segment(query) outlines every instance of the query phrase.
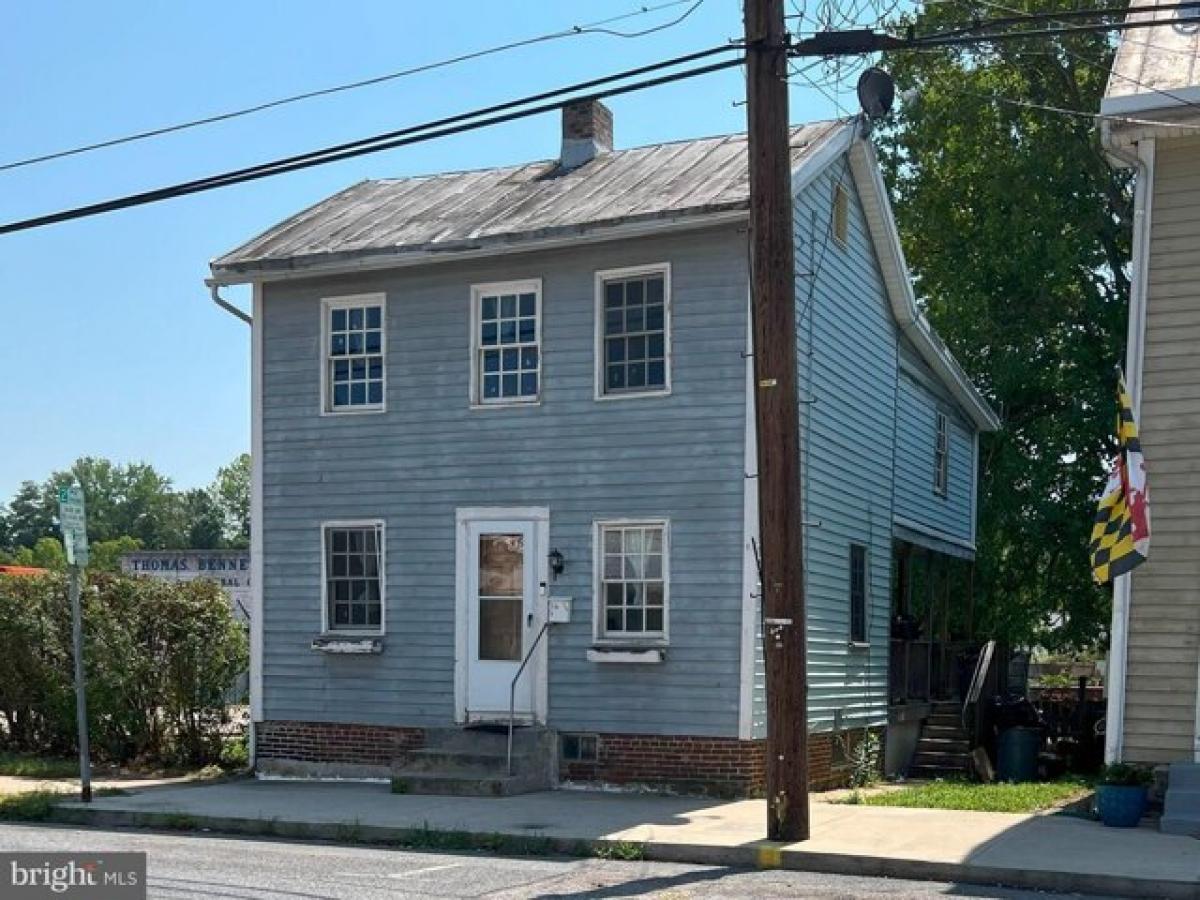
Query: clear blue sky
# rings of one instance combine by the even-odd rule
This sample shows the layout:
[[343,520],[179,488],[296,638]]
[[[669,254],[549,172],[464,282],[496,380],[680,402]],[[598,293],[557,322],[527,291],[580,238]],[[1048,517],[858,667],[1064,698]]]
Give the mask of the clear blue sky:
[[[4,378],[0,460],[0,503],[25,479],[40,480],[84,454],[151,463],[183,488],[209,483],[217,468],[249,447],[248,328],[212,305],[203,284],[208,260],[282,218],[359,179],[505,164],[557,155],[558,117],[547,116],[174,201],[0,237],[0,340]],[[97,3],[80,1],[28,4],[6,20],[0,60],[0,107],[5,111],[0,163],[387,72],[624,13],[662,0],[594,0],[570,3],[500,0],[426,4],[387,2],[311,2]],[[8,221],[208,174],[367,135],[698,49],[741,35],[739,0],[708,0],[680,26],[633,40],[591,34],[528,47],[474,62],[141,143],[0,173],[0,220]],[[742,73],[736,69],[612,100],[617,147],[744,130]],[[833,102],[807,86],[792,91],[793,122],[834,115]],[[676,7],[611,25],[631,32],[674,18],[687,7]]]

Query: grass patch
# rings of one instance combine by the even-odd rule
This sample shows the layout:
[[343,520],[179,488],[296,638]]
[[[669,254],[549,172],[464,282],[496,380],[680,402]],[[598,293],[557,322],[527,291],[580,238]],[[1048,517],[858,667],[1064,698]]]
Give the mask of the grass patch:
[[77,777],[79,773],[79,763],[77,759],[67,759],[24,754],[0,753],[0,775],[23,777],[52,778],[66,778]]
[[62,795],[47,791],[34,791],[0,797],[0,821],[43,821],[49,818],[56,803],[62,799]]
[[985,784],[953,780],[942,780],[872,795],[854,795],[841,802],[861,805],[1011,813],[1030,813],[1053,808],[1080,798],[1091,790],[1091,784],[1083,778],[1069,778],[1049,782],[1005,783]]
[[596,846],[595,856],[601,859],[627,861],[640,861],[645,859],[645,843],[630,841],[616,841]]

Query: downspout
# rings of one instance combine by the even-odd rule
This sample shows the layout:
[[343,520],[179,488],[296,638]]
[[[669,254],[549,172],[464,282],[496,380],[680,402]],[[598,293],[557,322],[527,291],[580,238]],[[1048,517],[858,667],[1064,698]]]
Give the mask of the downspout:
[[[1114,158],[1135,171],[1135,185],[1130,290],[1125,375],[1135,414],[1140,412],[1148,277],[1149,243],[1154,172],[1155,144],[1153,139],[1143,140],[1132,153],[1113,134],[1110,120],[1101,120],[1101,141],[1106,151]],[[1107,702],[1105,725],[1105,763],[1114,763],[1123,760],[1126,704],[1128,632],[1131,598],[1131,577],[1127,573],[1114,581],[1109,656],[1106,674]]]
[[[212,300],[217,306],[251,326],[252,342],[257,330],[253,328],[253,317],[223,298],[219,293],[221,285],[213,280],[205,280]],[[253,438],[258,433],[253,414],[256,410],[252,414],[252,498],[257,487],[260,491],[261,478],[259,466],[261,443]],[[248,737],[249,766],[252,772],[256,772],[257,754],[256,723],[252,714],[249,722]],[[255,591],[262,590],[257,586],[261,575],[261,568],[256,572],[254,567],[256,559],[261,559],[261,545],[254,547],[252,538],[251,572]],[[257,505],[252,500],[252,531],[257,534]],[[253,633],[261,603],[252,603],[254,614],[250,624]],[[261,354],[252,346],[252,369],[256,370]],[[257,378],[252,370],[252,406],[257,395]],[[254,647],[252,642],[251,654],[257,652],[261,660],[261,647]],[[251,667],[251,692],[254,692],[253,661]],[[258,630],[261,634],[261,623],[257,623]],[[256,286],[255,297],[259,295]]]
[[206,280],[206,284],[209,288],[212,301],[222,309],[240,319],[248,325],[253,325],[253,318],[231,303],[220,296],[220,292],[221,285],[211,280]]

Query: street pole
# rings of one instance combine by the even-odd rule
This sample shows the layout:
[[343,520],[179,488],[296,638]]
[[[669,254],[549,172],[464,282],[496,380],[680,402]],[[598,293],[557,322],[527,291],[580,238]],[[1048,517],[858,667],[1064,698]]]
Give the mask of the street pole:
[[84,672],[82,615],[81,610],[81,589],[82,571],[80,565],[70,565],[69,595],[72,618],[72,632],[77,712],[77,725],[81,788],[81,800],[86,803],[91,803],[92,797],[86,698],[86,690]]
[[791,842],[809,839],[807,740],[806,625],[803,582],[799,410],[797,384],[794,262],[787,82],[788,44],[782,0],[745,0],[745,24],[750,205],[749,224],[759,506],[759,525],[767,704],[766,780],[769,840]]

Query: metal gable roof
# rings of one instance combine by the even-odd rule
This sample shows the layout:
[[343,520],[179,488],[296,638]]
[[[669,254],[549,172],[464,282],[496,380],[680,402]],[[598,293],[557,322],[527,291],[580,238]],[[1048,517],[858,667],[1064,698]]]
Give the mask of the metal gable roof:
[[[747,209],[749,193],[745,134],[738,134],[652,145],[607,153],[576,169],[564,172],[555,160],[481,170],[361,182],[284,221],[210,263],[214,275],[226,280],[284,269],[304,268],[351,257],[401,255],[407,252],[470,249],[494,243],[517,243],[559,234],[580,233],[624,224],[695,217]],[[831,120],[793,127],[790,140],[794,167],[848,120]]]

